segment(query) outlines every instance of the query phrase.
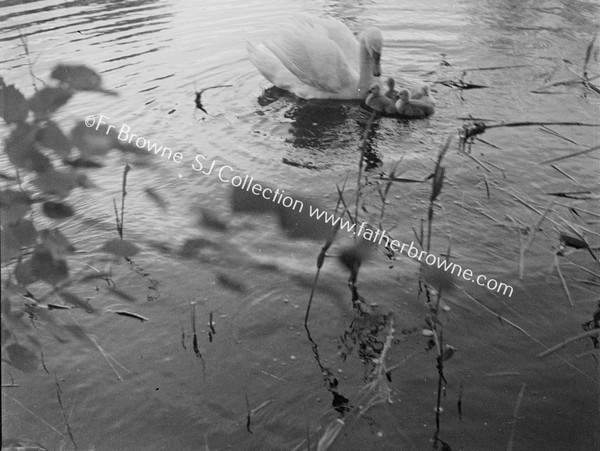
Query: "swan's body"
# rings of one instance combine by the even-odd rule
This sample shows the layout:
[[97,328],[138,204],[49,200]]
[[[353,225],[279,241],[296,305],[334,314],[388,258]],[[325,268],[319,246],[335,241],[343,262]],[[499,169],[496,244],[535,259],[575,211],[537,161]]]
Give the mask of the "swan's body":
[[374,110],[380,112],[390,114],[394,114],[397,112],[394,101],[386,96],[381,94],[380,90],[380,86],[378,83],[374,83],[369,90],[369,94],[365,100],[365,104]]
[[360,33],[357,39],[345,25],[335,19],[323,19],[300,14],[291,25],[280,31],[277,38],[257,45],[247,42],[248,57],[262,75],[274,85],[305,99],[365,99],[372,84],[377,81],[380,74],[380,58],[383,42],[381,32],[375,28],[369,28]]
[[386,80],[386,85],[388,86],[388,90],[386,91],[385,96],[395,102],[399,99],[399,93],[400,92],[395,89],[395,80],[391,77]]
[[428,88],[426,91],[427,96],[430,101],[423,100],[423,95],[421,99],[417,100],[412,99],[410,93],[406,88],[399,91],[399,99],[395,105],[397,113],[401,116],[420,118],[429,116],[434,113],[435,109],[431,99],[428,95]]

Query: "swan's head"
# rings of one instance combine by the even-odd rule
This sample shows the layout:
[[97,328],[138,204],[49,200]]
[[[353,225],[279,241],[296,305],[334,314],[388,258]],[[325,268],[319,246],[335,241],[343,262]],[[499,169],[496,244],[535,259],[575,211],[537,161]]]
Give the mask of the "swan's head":
[[380,87],[378,83],[373,83],[370,88],[369,91],[371,93],[376,95],[379,94],[380,90]]
[[373,61],[373,75],[377,77],[381,75],[380,61],[383,44],[383,37],[380,30],[374,27],[369,27],[361,33],[361,42],[362,42]]
[[399,97],[399,100],[402,101],[406,102],[406,101],[410,100],[410,94],[408,90],[407,89],[403,89],[398,92]]
[[393,91],[395,86],[395,80],[391,77],[387,79],[386,83],[389,88],[390,91]]

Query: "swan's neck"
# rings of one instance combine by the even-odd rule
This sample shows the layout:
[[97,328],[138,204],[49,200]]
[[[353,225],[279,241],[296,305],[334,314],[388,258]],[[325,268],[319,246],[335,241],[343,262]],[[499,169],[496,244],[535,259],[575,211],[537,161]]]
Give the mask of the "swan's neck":
[[364,99],[369,94],[369,90],[373,83],[377,82],[378,78],[373,75],[376,64],[373,58],[367,49],[364,39],[361,39],[359,49],[359,63],[360,61],[358,88],[359,98]]

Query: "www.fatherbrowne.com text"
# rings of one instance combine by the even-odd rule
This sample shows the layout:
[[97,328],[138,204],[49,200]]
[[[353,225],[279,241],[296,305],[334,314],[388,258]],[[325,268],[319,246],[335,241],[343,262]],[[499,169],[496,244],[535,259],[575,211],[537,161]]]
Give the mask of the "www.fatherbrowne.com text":
[[[463,268],[459,265],[414,247],[414,242],[407,244],[390,238],[384,230],[375,230],[365,222],[361,222],[357,229],[357,223],[343,219],[309,204],[308,209],[308,215],[312,218],[319,220],[369,241],[385,247],[437,268],[498,293],[511,297],[513,293],[513,287],[483,275],[474,275],[472,270]],[[285,194],[285,190],[268,187],[254,181],[254,178],[247,174],[243,176],[238,174],[232,166],[219,164],[215,159],[208,162],[206,156],[197,153],[191,166],[194,171],[206,175],[217,175],[220,181],[230,184],[234,187],[247,191],[266,200],[301,213],[306,210],[304,202]],[[183,160],[183,154],[161,145],[133,133],[128,125],[122,124],[118,130],[117,139],[154,153],[177,164],[181,164]],[[114,127],[117,134],[116,126],[108,124],[104,119],[111,119],[103,115],[93,115],[86,118],[85,123],[87,127],[100,131],[100,126],[108,134]]]

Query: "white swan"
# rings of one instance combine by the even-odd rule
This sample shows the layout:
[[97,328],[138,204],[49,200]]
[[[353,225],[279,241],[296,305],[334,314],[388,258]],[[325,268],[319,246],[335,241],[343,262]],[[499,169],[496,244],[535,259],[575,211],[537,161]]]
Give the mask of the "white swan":
[[298,15],[290,26],[280,30],[277,38],[257,45],[247,42],[247,49],[250,60],[263,76],[277,87],[288,91],[304,99],[365,99],[372,84],[377,81],[380,74],[380,58],[383,41],[381,33],[376,27],[367,28],[356,38],[348,28],[338,20],[318,18],[306,15]]
[[[429,116],[434,113],[435,109],[432,101],[423,101],[423,96],[421,99],[417,100],[412,99],[408,89],[403,89],[399,91],[399,99],[395,104],[397,112],[400,116],[408,117],[421,118]],[[428,89],[421,94],[427,94],[429,93]]]
[[381,88],[378,83],[374,83],[371,87],[368,95],[365,101],[365,104],[374,110],[380,112],[390,114],[395,114],[397,111],[395,105],[395,101],[385,95],[381,95]]

